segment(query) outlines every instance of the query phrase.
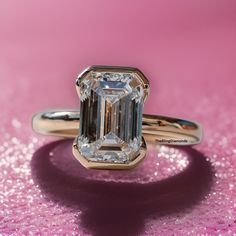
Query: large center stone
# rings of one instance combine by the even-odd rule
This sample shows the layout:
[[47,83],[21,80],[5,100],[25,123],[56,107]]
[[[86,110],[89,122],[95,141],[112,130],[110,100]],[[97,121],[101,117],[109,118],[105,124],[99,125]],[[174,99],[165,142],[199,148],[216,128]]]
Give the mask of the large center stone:
[[144,89],[142,83],[138,77],[131,73],[113,72],[103,72],[89,71],[78,83],[80,91],[80,133],[77,142],[78,148],[80,152],[87,160],[96,162],[117,163],[128,163],[131,161],[138,155],[142,140],[141,136],[142,128],[142,114],[144,99]]

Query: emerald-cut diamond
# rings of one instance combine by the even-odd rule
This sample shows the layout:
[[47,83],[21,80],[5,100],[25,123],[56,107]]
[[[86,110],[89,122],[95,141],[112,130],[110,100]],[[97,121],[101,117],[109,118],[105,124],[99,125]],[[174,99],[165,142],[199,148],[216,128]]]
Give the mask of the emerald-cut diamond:
[[77,146],[80,153],[87,161],[109,163],[129,163],[139,155],[139,151],[142,144],[142,114],[144,101],[147,95],[147,81],[140,71],[132,68],[112,67],[97,67],[96,66],[88,69],[79,76],[77,82],[78,92],[81,100],[80,107],[80,133],[77,139]]

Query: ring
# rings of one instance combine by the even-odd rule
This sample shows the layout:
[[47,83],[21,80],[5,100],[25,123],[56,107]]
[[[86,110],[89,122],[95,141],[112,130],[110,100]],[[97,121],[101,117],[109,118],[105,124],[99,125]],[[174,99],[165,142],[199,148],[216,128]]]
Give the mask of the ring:
[[202,128],[198,123],[176,118],[156,115],[143,114],[143,106],[149,94],[150,88],[149,81],[139,69],[128,67],[102,66],[91,66],[78,75],[76,82],[76,89],[80,99],[80,110],[60,110],[40,112],[34,115],[32,119],[32,128],[38,133],[68,138],[75,137],[72,149],[75,157],[84,167],[96,169],[130,169],[134,167],[143,160],[146,155],[147,149],[147,143],[151,144],[192,145],[200,143],[202,138]]

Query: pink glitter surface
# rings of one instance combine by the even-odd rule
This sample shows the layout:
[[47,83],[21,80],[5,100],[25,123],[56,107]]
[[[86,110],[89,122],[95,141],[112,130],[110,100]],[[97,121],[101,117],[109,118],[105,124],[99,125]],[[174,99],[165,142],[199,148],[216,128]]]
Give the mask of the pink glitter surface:
[[[236,83],[236,2],[232,0],[168,1],[110,1],[106,0],[70,1],[16,1],[10,0],[0,2],[0,104],[1,108],[0,165],[0,235],[7,235],[185,235],[236,235],[236,101],[235,97]],[[141,69],[149,79],[151,84],[151,93],[145,107],[145,113],[162,114],[200,121],[204,128],[204,139],[202,143],[191,148],[179,148],[172,146],[163,146],[149,147],[148,157],[135,169],[130,171],[106,171],[86,170],[74,158],[71,152],[71,140],[62,140],[36,135],[31,129],[31,117],[33,113],[50,108],[79,108],[79,101],[74,86],[76,74],[88,66],[93,64],[134,66]]]

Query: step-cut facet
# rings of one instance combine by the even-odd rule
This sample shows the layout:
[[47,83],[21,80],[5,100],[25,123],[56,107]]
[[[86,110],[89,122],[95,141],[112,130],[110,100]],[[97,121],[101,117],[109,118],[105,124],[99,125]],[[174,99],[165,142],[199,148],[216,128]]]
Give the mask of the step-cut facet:
[[144,89],[143,82],[135,73],[119,72],[104,72],[93,70],[88,71],[90,72],[79,77],[77,83],[79,87],[80,102],[80,133],[77,140],[77,144],[79,151],[88,161],[112,163],[128,163],[131,161],[138,155],[142,140],[141,136],[142,130],[142,114],[144,99]]

